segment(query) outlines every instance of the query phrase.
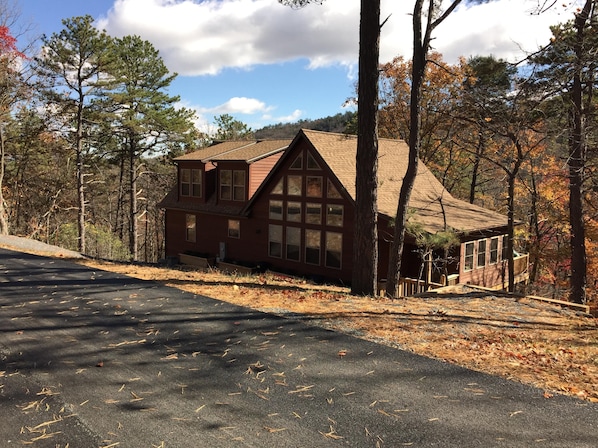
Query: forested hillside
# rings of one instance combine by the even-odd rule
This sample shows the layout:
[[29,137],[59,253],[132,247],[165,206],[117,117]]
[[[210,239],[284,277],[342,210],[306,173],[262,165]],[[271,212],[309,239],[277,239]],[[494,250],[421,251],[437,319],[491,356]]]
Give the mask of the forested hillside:
[[[215,118],[218,129],[210,136],[194,128],[194,112],[177,106],[180,98],[168,95],[167,88],[177,75],[170,73],[152,44],[134,35],[116,39],[94,28],[91,16],[65,19],[63,31],[43,39],[44,51],[33,56],[20,53],[8,28],[0,26],[0,120],[0,232],[35,238],[103,258],[154,262],[163,257],[164,219],[158,204],[176,182],[173,158],[219,139],[234,138],[278,139],[294,137],[300,128],[349,133],[356,129],[354,112],[288,124],[278,123],[253,131],[227,114]],[[526,60],[525,70],[490,56],[477,56],[449,65],[439,53],[431,54],[421,95],[421,158],[454,196],[508,214],[515,223],[515,250],[530,254],[530,291],[561,298],[569,289],[572,275],[584,275],[579,284],[595,286],[598,281],[598,202],[596,102],[595,98],[597,35],[589,16],[554,27],[552,43]],[[408,139],[410,130],[409,115],[410,62],[399,57],[381,67],[378,131],[380,137]],[[588,264],[582,271],[575,259],[581,254]],[[595,288],[587,288],[589,298]]]
[[346,112],[343,114],[337,114],[333,116],[310,120],[310,119],[300,120],[294,123],[281,123],[270,125],[255,131],[253,136],[257,139],[276,139],[293,138],[300,129],[308,129],[329,132],[343,133],[351,130],[356,120],[356,114],[353,112]]

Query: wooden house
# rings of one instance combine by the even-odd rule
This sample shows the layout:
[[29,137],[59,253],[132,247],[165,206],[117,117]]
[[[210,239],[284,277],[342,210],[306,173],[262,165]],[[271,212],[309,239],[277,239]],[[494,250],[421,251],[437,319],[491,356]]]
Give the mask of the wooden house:
[[[320,280],[350,283],[352,275],[355,183],[356,137],[302,129],[292,141],[224,142],[175,159],[178,167],[178,184],[160,203],[166,212],[166,257],[179,257],[183,254],[194,254],[242,266],[254,266]],[[506,275],[506,238],[507,218],[500,214],[454,198],[424,165],[420,164],[410,203],[410,221],[429,234],[451,229],[460,242],[448,252],[423,251],[408,234],[402,262],[403,293],[416,292],[407,286],[413,283],[420,285],[468,283],[492,288],[503,287]],[[402,140],[380,139],[378,172],[379,250],[379,278],[386,276],[392,227],[403,176],[406,170],[408,147]],[[516,266],[517,281],[525,281],[527,272],[527,256],[520,256]]]

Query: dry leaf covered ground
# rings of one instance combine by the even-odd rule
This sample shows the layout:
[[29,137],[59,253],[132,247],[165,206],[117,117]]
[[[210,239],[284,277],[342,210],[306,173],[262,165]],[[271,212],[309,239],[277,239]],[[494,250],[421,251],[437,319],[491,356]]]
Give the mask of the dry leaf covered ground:
[[346,288],[310,284],[302,280],[272,273],[252,276],[227,275],[220,272],[162,268],[84,260],[80,262],[95,268],[121,273],[141,279],[152,280],[190,292],[276,314],[296,314],[313,324],[353,334],[358,337],[393,346],[477,370],[534,385],[544,390],[544,396],[549,399],[553,393],[563,393],[598,403],[598,319],[545,303],[484,292],[455,291],[447,294],[430,294],[425,297],[394,300],[351,296]]

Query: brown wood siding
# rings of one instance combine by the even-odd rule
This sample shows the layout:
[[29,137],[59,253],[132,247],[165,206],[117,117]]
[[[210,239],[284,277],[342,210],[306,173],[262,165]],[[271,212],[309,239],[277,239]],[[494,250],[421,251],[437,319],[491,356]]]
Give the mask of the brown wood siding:
[[249,198],[251,198],[275,165],[282,155],[283,153],[281,152],[265,158],[255,162],[249,166]]

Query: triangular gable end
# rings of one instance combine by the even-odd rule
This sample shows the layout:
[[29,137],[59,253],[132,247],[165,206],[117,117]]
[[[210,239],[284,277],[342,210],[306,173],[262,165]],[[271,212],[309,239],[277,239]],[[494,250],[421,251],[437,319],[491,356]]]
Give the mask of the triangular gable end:
[[[270,193],[282,179],[282,168],[288,164],[288,171],[291,172],[295,169],[300,170],[327,171],[328,181],[332,181],[333,187],[339,195],[354,204],[354,200],[321,155],[316,147],[303,130],[300,130],[283,154],[242,211],[243,214],[248,214],[255,202],[264,194]],[[300,169],[298,160],[299,152],[303,152],[305,148],[307,154],[302,154]],[[322,186],[325,192],[328,188],[328,184]],[[307,147],[301,148],[304,144]]]

